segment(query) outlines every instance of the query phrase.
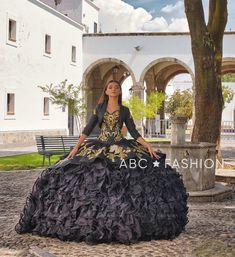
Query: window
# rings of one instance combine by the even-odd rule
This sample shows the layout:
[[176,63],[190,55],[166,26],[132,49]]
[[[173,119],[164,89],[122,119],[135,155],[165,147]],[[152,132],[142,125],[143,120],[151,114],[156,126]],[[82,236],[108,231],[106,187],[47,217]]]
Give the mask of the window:
[[15,113],[15,94],[11,93],[7,93],[7,115],[14,115]]
[[51,36],[46,34],[45,37],[45,53],[50,54],[51,54]]
[[16,21],[11,19],[9,19],[8,28],[8,40],[15,42],[16,42]]
[[97,24],[98,23],[94,22],[94,33],[97,33]]
[[72,46],[72,52],[71,61],[74,63],[76,63],[76,47],[74,46]]
[[45,116],[49,116],[49,97],[44,97],[43,110],[44,117]]

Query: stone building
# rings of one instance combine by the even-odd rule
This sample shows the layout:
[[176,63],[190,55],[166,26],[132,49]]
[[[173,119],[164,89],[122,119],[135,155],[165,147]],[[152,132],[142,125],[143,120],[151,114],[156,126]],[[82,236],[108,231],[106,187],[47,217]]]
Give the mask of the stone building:
[[[88,95],[81,92],[87,104],[87,120],[99,97],[105,83],[114,77],[122,82],[131,77],[131,92],[142,97],[149,94],[153,90],[165,90],[170,80],[180,74],[189,74],[193,85],[194,81],[194,70],[190,37],[189,33],[101,33],[99,26],[99,9],[90,0],[74,0],[60,1],[48,0],[10,0],[12,1],[2,0],[0,5],[0,69],[0,149],[10,145],[34,144],[34,134],[64,134],[68,132],[67,123],[68,116],[66,110],[51,105],[48,100],[48,96],[39,89],[37,85],[55,84],[67,79],[74,84],[82,82],[93,92]],[[235,72],[235,32],[226,32],[224,38],[224,54],[222,74]],[[160,118],[164,119],[164,107],[160,112]],[[234,120],[232,109],[230,119]],[[140,124],[136,124],[140,130]]]

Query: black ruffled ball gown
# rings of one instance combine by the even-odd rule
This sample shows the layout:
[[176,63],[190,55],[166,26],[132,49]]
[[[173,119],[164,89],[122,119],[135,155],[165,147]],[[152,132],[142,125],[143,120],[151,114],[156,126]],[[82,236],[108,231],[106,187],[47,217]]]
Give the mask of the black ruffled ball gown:
[[44,170],[35,182],[27,199],[19,220],[15,227],[16,233],[25,233],[30,232],[38,235],[58,238],[62,240],[83,241],[90,244],[106,242],[118,242],[128,244],[134,243],[140,240],[163,239],[173,239],[183,231],[188,221],[187,193],[180,174],[170,166],[165,164],[165,154],[157,152],[162,158],[157,161],[151,157],[147,149],[135,140],[122,138],[121,129],[118,125],[119,110],[112,113],[105,112],[100,134],[98,139],[91,139],[84,142],[79,149],[77,153],[72,159],[57,163]]

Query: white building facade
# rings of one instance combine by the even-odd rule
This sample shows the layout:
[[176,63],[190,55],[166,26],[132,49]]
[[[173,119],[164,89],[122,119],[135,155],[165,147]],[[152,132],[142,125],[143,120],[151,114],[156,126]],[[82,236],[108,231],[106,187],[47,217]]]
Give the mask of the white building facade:
[[[103,85],[113,77],[112,70],[115,66],[119,67],[119,72],[116,76],[121,81],[124,72],[128,73],[132,79],[132,92],[135,91],[138,95],[143,96],[146,92],[147,96],[152,90],[165,91],[168,84],[175,76],[183,74],[188,74],[191,79],[191,85],[194,85],[194,66],[193,57],[191,51],[191,41],[189,33],[111,33],[99,34],[83,34],[83,55],[85,56],[83,64],[83,80],[88,87],[94,89],[94,96],[87,96],[87,101],[92,107],[92,103],[96,103],[99,96],[102,90]],[[235,73],[235,50],[233,46],[235,43],[235,32],[226,32],[224,36],[224,48],[222,68],[222,74],[231,73]],[[235,99],[228,105],[229,109],[224,110],[224,116],[223,120],[230,121],[234,125],[234,115]],[[160,113],[161,120],[165,118],[163,107]],[[229,83],[230,89],[235,90],[235,83]],[[183,90],[185,85],[181,85]],[[95,73],[95,79],[92,79]]]
[[85,28],[85,32],[90,33],[97,33],[98,31],[98,19],[99,9],[92,1],[88,0],[67,0],[65,1],[61,0],[57,1],[53,0],[42,0],[40,1],[50,6],[59,12],[70,18],[75,21],[82,24]]
[[[1,34],[0,39],[0,149],[10,145],[33,144],[35,134],[67,134],[68,115],[66,110],[52,105],[48,101],[48,97],[38,86],[50,85],[52,83],[55,85],[67,79],[69,83],[78,84],[81,82],[83,61],[82,50],[82,38],[85,28],[79,20],[75,21],[46,4],[40,1],[34,0],[2,0],[0,4],[0,30]],[[95,12],[93,23],[98,23],[98,9],[85,1],[80,2],[84,4],[83,8],[89,17]]]
[[[0,6],[0,71],[0,149],[12,145],[35,144],[34,135],[39,134],[67,134],[68,115],[67,111],[52,105],[48,101],[48,96],[39,89],[37,85],[57,84],[66,79],[71,83],[79,85],[82,81],[93,93],[84,96],[87,106],[87,119],[96,104],[105,83],[114,77],[123,83],[128,76],[132,81],[131,91],[142,97],[144,93],[148,95],[153,90],[161,90],[165,91],[168,84],[175,76],[186,73],[190,75],[193,85],[194,79],[194,70],[190,36],[188,33],[99,33],[99,9],[89,0],[77,0],[57,1],[56,5],[54,0],[2,0]],[[235,33],[231,32],[224,35],[224,46],[223,73],[235,72]],[[234,114],[231,108],[230,119],[234,121]],[[164,107],[159,115],[164,119]]]

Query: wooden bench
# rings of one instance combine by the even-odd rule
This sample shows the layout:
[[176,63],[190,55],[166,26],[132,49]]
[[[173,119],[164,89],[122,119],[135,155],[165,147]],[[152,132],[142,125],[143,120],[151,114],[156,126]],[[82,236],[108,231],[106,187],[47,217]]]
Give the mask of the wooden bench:
[[[62,156],[68,154],[76,144],[79,138],[79,136],[48,136],[39,135],[35,136],[38,152],[39,154],[43,156],[43,166],[44,166],[46,156],[49,160],[49,165],[51,165],[51,156],[56,155],[60,155]],[[96,136],[90,136],[86,139],[97,138],[97,136]]]

